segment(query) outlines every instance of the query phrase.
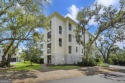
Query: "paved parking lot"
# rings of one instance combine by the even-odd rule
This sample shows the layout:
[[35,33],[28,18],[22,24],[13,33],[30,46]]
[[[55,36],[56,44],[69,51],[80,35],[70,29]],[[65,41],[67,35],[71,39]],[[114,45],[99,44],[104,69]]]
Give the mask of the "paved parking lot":
[[43,82],[38,82],[41,83],[125,83],[125,76],[121,76],[109,75],[105,75],[101,74],[99,75],[87,76],[83,76],[71,78],[63,79],[55,80]]
[[[54,80],[43,82],[38,82],[41,83],[125,83],[125,72],[113,72],[111,73],[104,73],[96,75],[84,76],[75,77],[71,78],[62,79]],[[115,68],[121,69],[124,70],[125,68],[125,66],[122,66],[110,65],[110,67]]]

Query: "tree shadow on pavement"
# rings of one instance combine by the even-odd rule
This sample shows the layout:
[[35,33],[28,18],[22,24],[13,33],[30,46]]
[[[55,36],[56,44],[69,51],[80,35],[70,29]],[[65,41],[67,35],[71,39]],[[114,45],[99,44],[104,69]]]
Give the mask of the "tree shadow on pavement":
[[115,73],[104,73],[100,76],[103,78],[111,80],[120,81],[125,81],[125,74],[123,75],[119,73],[113,72]]
[[97,67],[86,67],[78,69],[78,70],[82,71],[83,74],[87,76],[91,75],[95,75],[99,73],[99,68]]
[[5,80],[12,79],[10,80],[16,79],[20,79],[20,80],[28,78],[37,78],[37,77],[33,72],[27,71],[10,71],[6,72],[0,72],[0,79]]
[[103,78],[117,81],[125,81],[125,70],[121,69],[110,68],[106,67],[105,68],[97,67],[84,67],[86,68],[82,68],[78,70],[82,71],[83,74],[87,76],[98,75],[99,75]]

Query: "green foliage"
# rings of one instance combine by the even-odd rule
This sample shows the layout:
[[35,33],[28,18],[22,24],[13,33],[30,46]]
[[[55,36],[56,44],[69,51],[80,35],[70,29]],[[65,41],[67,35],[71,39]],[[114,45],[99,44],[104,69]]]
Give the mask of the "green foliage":
[[38,48],[37,42],[32,40],[31,39],[28,43],[27,41],[26,48],[27,48],[26,53],[27,51],[26,55],[27,59],[31,62],[32,65],[32,61],[33,62],[39,63],[40,62],[41,54],[40,48]]
[[20,55],[20,59],[23,59],[25,62],[26,58],[26,52],[24,50]]
[[113,62],[111,58],[108,58],[108,62],[109,64],[113,64]]
[[101,63],[99,64],[98,65],[98,66],[105,67],[109,67],[109,65],[105,63]]
[[123,54],[119,54],[115,55],[116,54],[112,55],[111,56],[110,58],[112,59],[113,63],[113,64],[118,65],[125,65],[125,53],[121,53]]
[[39,60],[40,61],[35,63],[38,63],[43,64],[44,62],[44,58],[40,58]]
[[96,66],[97,64],[94,58],[93,57],[89,57],[87,60],[84,56],[83,59],[82,66]]
[[[110,53],[110,51],[112,51],[115,49],[113,48],[112,48],[114,44],[118,41],[122,41],[123,37],[124,32],[123,30],[125,29],[121,29],[121,31],[118,31],[121,27],[124,27],[124,23],[125,9],[124,11],[125,7],[125,4],[122,2],[120,2],[120,6],[119,10],[114,9],[113,6],[106,7],[101,5],[99,5],[96,3],[95,3],[92,5],[88,7],[83,8],[78,14],[77,17],[79,23],[79,27],[75,30],[76,32],[76,38],[78,43],[83,45],[83,48],[87,50],[84,52],[84,56],[90,57],[88,56],[92,55],[91,51],[90,51],[92,47],[92,46],[97,39],[101,36],[101,34],[107,31],[110,33],[108,34],[106,33],[111,40],[107,41],[107,38],[104,42],[107,44],[100,45],[101,49],[103,49],[103,51],[101,51],[101,53],[104,57],[105,55],[104,59],[107,63],[107,59],[109,62],[110,63],[112,63],[111,59],[110,59],[108,60]],[[90,19],[94,19],[95,22],[99,24],[98,25],[97,27],[96,25],[97,31],[96,30],[94,34],[96,35],[88,40],[90,41],[85,42],[86,38],[85,37],[87,30],[94,28],[92,27],[94,26],[89,24],[89,22],[92,20]],[[85,65],[87,64],[86,62],[90,62],[89,61],[94,63],[93,60],[90,59],[90,60],[86,58],[86,60]],[[103,13],[100,14],[100,11],[103,10]],[[118,35],[119,34],[121,35],[121,37]],[[114,32],[112,31],[114,28]],[[111,30],[111,32],[108,31]],[[92,8],[93,6],[93,10]],[[118,32],[118,34],[116,33]],[[113,38],[113,42],[112,40]]]
[[99,58],[97,58],[94,60],[98,63],[96,64],[100,64],[104,62]]
[[30,40],[34,40],[43,39],[40,36],[40,32],[39,34],[37,33],[36,35],[36,29],[40,28],[41,29],[46,29],[48,27],[49,23],[48,18],[44,15],[43,10],[45,5],[47,1],[48,0],[0,0],[0,27],[0,45],[1,43],[6,44],[10,44],[4,48],[5,52],[3,54],[2,62],[2,66],[6,66],[4,65],[5,61],[5,58],[7,54],[11,48],[11,47],[17,43],[19,43],[18,44],[17,48],[21,43],[24,45],[22,42]]
[[28,54],[26,55],[28,60],[32,61],[30,62],[34,62],[38,63],[40,59],[41,56],[40,51],[38,48],[32,48],[34,47],[28,49],[30,50],[27,50]]

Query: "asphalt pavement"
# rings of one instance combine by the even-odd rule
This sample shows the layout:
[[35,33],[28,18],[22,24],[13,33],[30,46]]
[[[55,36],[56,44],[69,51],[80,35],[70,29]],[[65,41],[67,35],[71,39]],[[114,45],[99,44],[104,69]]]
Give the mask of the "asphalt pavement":
[[109,65],[109,67],[117,68],[121,69],[125,69],[125,66],[113,65]]
[[100,75],[87,76],[83,76],[71,78],[61,79],[56,80],[52,80],[44,82],[38,82],[41,83],[125,83],[125,75],[122,76],[122,75],[106,74],[108,75],[104,74],[98,74]]

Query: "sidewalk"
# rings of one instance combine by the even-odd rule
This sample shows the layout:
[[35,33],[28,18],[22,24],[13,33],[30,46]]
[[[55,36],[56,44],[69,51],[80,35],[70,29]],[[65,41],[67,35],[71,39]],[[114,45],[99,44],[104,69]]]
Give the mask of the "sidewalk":
[[46,64],[42,64],[41,67],[42,65],[43,70],[48,71],[49,70]]

